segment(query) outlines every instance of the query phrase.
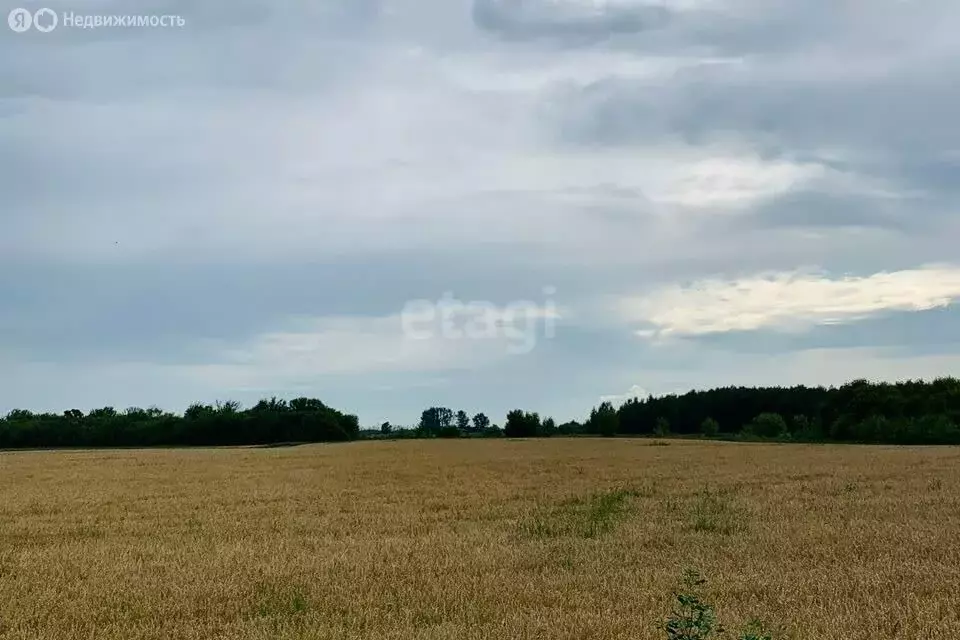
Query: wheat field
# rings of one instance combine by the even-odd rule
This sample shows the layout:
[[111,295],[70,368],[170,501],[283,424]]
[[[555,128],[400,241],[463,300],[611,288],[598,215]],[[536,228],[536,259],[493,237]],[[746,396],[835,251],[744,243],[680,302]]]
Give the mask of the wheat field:
[[0,637],[55,640],[316,638],[425,639],[659,639],[682,571],[696,568],[708,581],[705,594],[727,626],[758,616],[796,640],[905,638],[960,639],[960,449],[743,444],[619,439],[551,439],[524,441],[395,441],[275,448],[0,453]]

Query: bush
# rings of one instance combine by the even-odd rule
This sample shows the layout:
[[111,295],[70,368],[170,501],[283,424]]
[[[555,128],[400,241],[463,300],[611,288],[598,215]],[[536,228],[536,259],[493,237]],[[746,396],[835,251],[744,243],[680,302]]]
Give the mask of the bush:
[[718,435],[719,431],[719,424],[713,418],[707,417],[701,425],[701,433],[707,437],[714,437]]
[[745,429],[745,433],[765,438],[783,438],[789,436],[789,431],[785,420],[779,413],[761,413],[752,420]]

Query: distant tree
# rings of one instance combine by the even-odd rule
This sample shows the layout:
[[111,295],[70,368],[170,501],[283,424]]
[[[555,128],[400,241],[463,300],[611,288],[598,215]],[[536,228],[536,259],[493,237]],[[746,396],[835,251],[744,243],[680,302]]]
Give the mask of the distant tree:
[[654,435],[659,437],[663,437],[669,435],[671,431],[669,422],[666,418],[661,416],[656,419],[654,431]]
[[612,437],[619,431],[619,416],[617,411],[610,402],[603,402],[599,406],[592,409],[588,422],[588,430],[590,433],[599,434],[605,437]]
[[239,413],[241,409],[240,402],[230,400],[226,401],[216,401],[216,412],[222,415],[234,415]]
[[441,427],[436,408],[431,408],[423,411],[419,422],[416,429],[423,434],[426,435],[439,432]]
[[518,409],[508,412],[504,429],[505,435],[512,438],[523,438],[536,437],[541,432],[540,416],[536,413],[529,413]]
[[313,441],[320,442],[331,440],[335,441],[350,440],[356,439],[359,435],[359,421],[358,416],[351,414],[345,414],[335,410],[329,409],[326,416],[328,421],[334,423],[327,428],[324,432],[315,436]]
[[393,428],[390,422],[386,421],[381,424],[380,430],[383,435],[388,435],[393,432]]
[[451,409],[444,407],[433,407],[422,412],[421,419],[417,429],[425,435],[438,435],[440,431],[453,425],[453,413]]
[[504,430],[507,437],[522,437],[524,429],[524,419],[525,413],[519,409],[508,411],[506,418]]
[[[206,418],[215,413],[213,406],[196,403],[189,406],[184,415],[187,420],[197,421]],[[97,417],[95,412],[91,412],[91,417]]]
[[463,410],[459,410],[456,415],[456,420],[457,428],[461,431],[465,432],[469,430],[470,424],[470,419],[467,413]]
[[808,416],[801,414],[797,414],[792,417],[789,424],[790,431],[794,434],[800,434],[809,433],[811,426],[811,422]]
[[856,441],[867,443],[883,441],[887,435],[893,432],[896,428],[894,421],[882,415],[873,415],[853,425],[850,429],[850,438]]
[[488,417],[483,413],[477,413],[473,418],[473,426],[476,431],[481,432],[487,430],[490,426],[490,421]]
[[454,421],[454,415],[453,411],[445,407],[441,407],[438,411],[439,421],[442,428],[449,427],[453,425]]
[[458,438],[462,436],[461,430],[455,426],[451,425],[441,427],[440,431],[437,433],[438,437],[443,438]]
[[766,438],[781,438],[789,435],[787,423],[779,413],[765,412],[756,416],[749,424],[746,430],[747,433]]
[[496,438],[504,436],[504,432],[499,425],[493,424],[484,429],[481,433],[482,437],[487,438]]
[[557,427],[555,421],[551,416],[542,421],[541,430],[542,435],[549,437],[557,434]]
[[794,438],[799,440],[815,442],[824,440],[826,436],[824,432],[823,425],[819,418],[812,419],[802,414],[797,414],[792,421],[792,433]]
[[583,433],[585,429],[583,425],[576,421],[569,421],[562,424],[557,427],[558,433],[562,435],[571,435]]
[[701,426],[701,430],[702,434],[708,437],[715,437],[719,432],[719,425],[715,419],[708,417],[702,422]]
[[253,411],[259,413],[263,413],[267,412],[271,413],[275,413],[287,411],[290,408],[285,400],[273,397],[268,400],[261,400],[254,406]]
[[301,412],[321,412],[327,410],[328,408],[324,403],[317,399],[307,398],[297,398],[290,401],[289,406],[290,410]]
[[919,441],[923,444],[932,444],[936,443],[947,444],[956,444],[960,443],[960,428],[957,423],[947,415],[939,413],[925,415],[917,420],[917,429],[919,437]]

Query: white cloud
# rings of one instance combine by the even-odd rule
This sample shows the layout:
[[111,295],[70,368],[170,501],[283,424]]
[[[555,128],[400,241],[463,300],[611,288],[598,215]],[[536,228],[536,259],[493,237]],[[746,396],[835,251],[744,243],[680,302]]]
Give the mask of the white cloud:
[[491,91],[537,97],[541,92],[548,97],[559,94],[559,90],[574,87],[581,87],[613,77],[624,80],[652,83],[669,81],[672,76],[684,70],[696,69],[708,65],[734,65],[743,63],[742,58],[695,55],[679,56],[638,55],[628,52],[596,50],[572,50],[574,51],[518,52],[511,56],[474,54],[448,56],[439,62],[439,69],[451,84],[473,91]]
[[419,306],[400,314],[378,317],[333,317],[296,319],[289,328],[263,333],[247,344],[219,348],[215,364],[182,367],[182,371],[195,378],[232,388],[254,389],[281,384],[297,386],[324,376],[402,373],[422,373],[481,368],[512,358],[530,354],[541,340],[554,338],[553,321],[560,319],[560,311],[552,305],[540,306],[528,300],[501,308],[489,303],[463,303],[444,316],[444,305],[453,305],[448,299],[430,307],[428,317]]
[[[243,101],[226,94],[192,92],[161,94],[148,101],[52,102],[0,123],[0,136],[35,129],[46,133],[31,143],[34,155],[51,157],[50,178],[75,197],[64,207],[59,190],[32,194],[30,210],[14,208],[19,223],[0,240],[4,252],[66,262],[128,261],[245,255],[254,260],[291,260],[323,255],[405,250],[451,243],[505,242],[542,246],[547,239],[555,251],[588,250],[595,259],[625,253],[606,251],[611,237],[626,241],[621,229],[592,214],[610,206],[641,214],[658,212],[661,223],[669,220],[674,209],[745,208],[816,178],[824,173],[819,164],[760,158],[749,144],[693,144],[675,141],[629,149],[559,146],[551,143],[552,111],[564,106],[562,86],[589,84],[613,74],[650,84],[651,90],[683,68],[734,64],[737,60],[697,55],[639,56],[620,51],[530,52],[503,51],[402,55],[403,46],[380,44],[362,67],[366,82],[340,80],[321,93],[308,89],[293,100],[285,93],[251,92]],[[656,232],[648,225],[628,240],[655,248]],[[103,171],[113,157],[136,159]],[[582,244],[585,237],[597,237],[596,248]]]
[[832,279],[825,275],[798,272],[765,274],[734,280],[707,279],[689,285],[666,288],[644,296],[622,299],[618,304],[621,317],[629,322],[641,322],[649,326],[638,332],[644,337],[690,336],[761,329],[790,330],[805,329],[816,325],[849,323],[888,311],[918,311],[947,306],[960,297],[960,266],[940,265],[868,276]]
[[604,395],[600,397],[600,402],[609,402],[617,406],[636,398],[640,399],[644,399],[651,393],[646,389],[638,385],[632,385],[626,393],[610,395]]
[[798,164],[786,161],[764,161],[757,157],[715,156],[676,165],[670,172],[659,190],[652,193],[653,198],[667,204],[676,204],[689,207],[748,206],[758,200],[771,197],[801,186],[805,183],[824,176],[826,172],[821,165],[813,163]]
[[441,337],[419,340],[405,336],[400,315],[374,318],[330,318],[302,320],[296,328],[265,333],[254,339],[250,344],[234,346],[221,351],[218,364],[187,368],[194,375],[232,387],[252,387],[280,382],[293,385],[328,375],[355,375],[398,372],[434,372],[465,366],[478,366],[508,355],[474,341],[445,340]]

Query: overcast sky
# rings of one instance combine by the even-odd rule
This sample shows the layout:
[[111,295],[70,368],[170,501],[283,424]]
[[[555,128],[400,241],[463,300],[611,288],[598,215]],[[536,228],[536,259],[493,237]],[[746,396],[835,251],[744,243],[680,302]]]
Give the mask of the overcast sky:
[[[68,28],[18,34],[0,24],[0,410],[154,406],[180,411],[194,401],[308,395],[360,416],[363,425],[415,422],[422,408],[436,404],[488,413],[497,424],[515,406],[565,419],[583,418],[600,399],[735,384],[837,384],[853,378],[896,379],[960,374],[960,83],[960,3],[950,0],[292,0],[23,0],[24,6],[80,15],[178,15],[183,28]],[[414,302],[450,300],[483,302],[491,332],[458,336],[435,322],[411,331],[406,313]]]

